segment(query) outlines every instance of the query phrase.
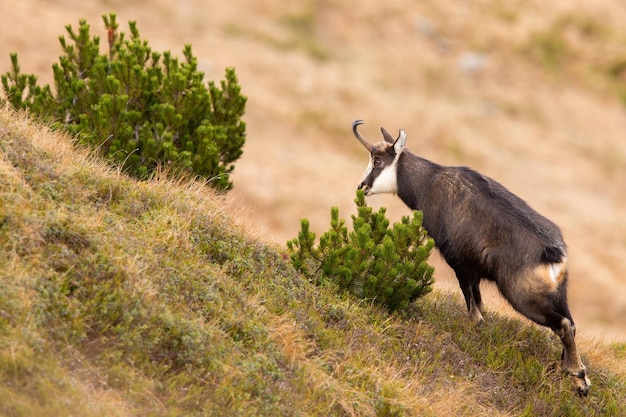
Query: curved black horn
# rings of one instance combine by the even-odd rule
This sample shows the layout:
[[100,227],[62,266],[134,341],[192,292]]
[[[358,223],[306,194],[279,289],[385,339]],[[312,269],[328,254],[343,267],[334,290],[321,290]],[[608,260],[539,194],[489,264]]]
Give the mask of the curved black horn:
[[363,146],[371,152],[373,150],[373,146],[366,140],[362,137],[362,135],[358,132],[357,127],[362,124],[364,124],[363,120],[355,120],[352,125],[352,129],[355,136]]

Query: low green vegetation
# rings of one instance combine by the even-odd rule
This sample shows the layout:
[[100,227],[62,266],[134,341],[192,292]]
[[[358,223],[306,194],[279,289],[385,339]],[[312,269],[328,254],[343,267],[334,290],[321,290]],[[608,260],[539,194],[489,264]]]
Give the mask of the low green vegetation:
[[100,51],[100,37],[90,35],[90,27],[85,20],[80,20],[78,30],[74,30],[71,25],[66,26],[68,40],[63,35],[59,39],[64,53],[53,66],[54,90],[48,85],[39,86],[35,74],[21,74],[17,53],[11,55],[12,69],[1,76],[6,101],[17,109],[28,109],[32,113],[77,136],[81,142],[97,150],[98,154],[113,161],[127,173],[141,179],[147,179],[159,169],[175,173],[192,174],[208,179],[208,183],[218,189],[226,190],[232,187],[229,174],[234,170],[234,163],[242,154],[242,148],[245,141],[245,124],[241,119],[245,111],[246,98],[241,94],[234,68],[226,68],[224,80],[218,85],[214,82],[204,83],[204,74],[198,70],[197,59],[193,56],[190,45],[185,46],[183,52],[185,61],[181,63],[168,51],[161,53],[152,51],[147,42],[141,39],[135,22],[129,22],[130,36],[118,30],[115,14],[103,16],[108,43],[105,54]]
[[[410,303],[401,315],[339,289],[333,282],[320,286],[292,266],[290,256],[281,249],[253,238],[231,218],[231,208],[202,182],[156,179],[142,183],[111,170],[71,145],[71,138],[55,133],[5,108],[0,110],[0,378],[0,415],[7,416],[413,416],[459,415],[596,416],[626,414],[626,376],[609,364],[623,361],[624,351],[621,346],[580,347],[594,384],[589,398],[576,398],[570,380],[555,369],[561,348],[553,333],[490,313],[482,326],[471,326],[459,295],[435,291]],[[604,367],[592,360],[602,356]]]
[[358,190],[355,201],[358,213],[352,216],[353,232],[348,233],[344,220],[339,218],[338,207],[331,208],[331,228],[320,237],[319,245],[315,246],[315,234],[310,232],[308,219],[303,219],[298,237],[290,240],[287,244],[294,267],[318,284],[322,284],[327,278],[341,290],[348,291],[360,298],[377,301],[391,311],[402,311],[408,308],[409,303],[432,291],[434,269],[426,261],[435,244],[422,227],[422,213],[414,210],[412,219],[406,216],[389,228],[389,220],[385,217],[386,208],[381,208],[376,213],[366,205],[364,191]]

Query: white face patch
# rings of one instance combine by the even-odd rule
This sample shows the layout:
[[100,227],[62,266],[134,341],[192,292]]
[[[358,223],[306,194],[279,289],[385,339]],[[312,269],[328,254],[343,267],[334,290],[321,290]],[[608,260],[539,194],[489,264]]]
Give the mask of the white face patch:
[[[396,155],[393,161],[382,169],[374,179],[371,186],[372,187],[365,187],[366,195],[380,194],[385,193],[390,193],[397,194],[397,170],[396,165],[399,155]],[[359,183],[364,184],[368,179],[374,170],[373,158],[370,158],[368,165]]]
[[367,195],[389,193],[397,194],[397,186],[396,159],[390,166],[385,167],[381,173],[376,177],[371,188]]

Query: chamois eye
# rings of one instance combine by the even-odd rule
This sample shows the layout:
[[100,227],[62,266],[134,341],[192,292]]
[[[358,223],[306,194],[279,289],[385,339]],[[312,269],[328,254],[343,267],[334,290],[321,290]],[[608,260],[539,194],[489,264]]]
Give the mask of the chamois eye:
[[383,163],[383,161],[382,160],[378,158],[374,158],[373,163],[375,167],[380,167]]

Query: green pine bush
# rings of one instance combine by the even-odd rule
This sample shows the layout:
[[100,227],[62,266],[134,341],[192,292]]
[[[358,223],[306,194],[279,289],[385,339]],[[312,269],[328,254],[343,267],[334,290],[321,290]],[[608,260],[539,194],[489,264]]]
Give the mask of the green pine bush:
[[247,98],[241,94],[234,68],[225,68],[225,79],[218,85],[213,82],[203,83],[204,74],[197,69],[197,62],[188,44],[183,49],[184,62],[180,62],[168,52],[160,53],[152,51],[147,42],[141,39],[135,22],[129,22],[130,36],[118,31],[115,14],[103,15],[108,43],[105,53],[100,53],[99,36],[91,36],[89,24],[80,19],[77,32],[69,25],[65,26],[69,40],[62,36],[58,37],[64,53],[53,66],[54,93],[49,85],[39,86],[35,74],[21,74],[17,54],[11,54],[12,69],[1,77],[6,101],[18,109],[27,109],[36,115],[77,136],[81,142],[96,148],[99,154],[120,164],[125,172],[145,180],[159,167],[166,167],[169,171],[191,173],[209,179],[209,183],[219,189],[227,190],[233,186],[229,178],[235,162],[241,155],[245,137],[245,124],[242,119]]
[[338,208],[331,207],[331,228],[321,236],[319,244],[315,246],[315,234],[311,232],[308,219],[303,219],[298,237],[286,242],[293,266],[317,284],[323,283],[325,279],[333,282],[342,290],[346,290],[359,298],[375,300],[392,311],[401,311],[407,308],[412,301],[432,291],[434,268],[426,262],[435,243],[428,237],[427,232],[422,226],[422,212],[413,211],[413,217],[403,216],[400,223],[394,223],[390,228],[384,207],[375,213],[366,204],[363,190],[359,190],[356,197],[357,215],[352,216],[353,232],[348,233],[344,220],[339,218]]

